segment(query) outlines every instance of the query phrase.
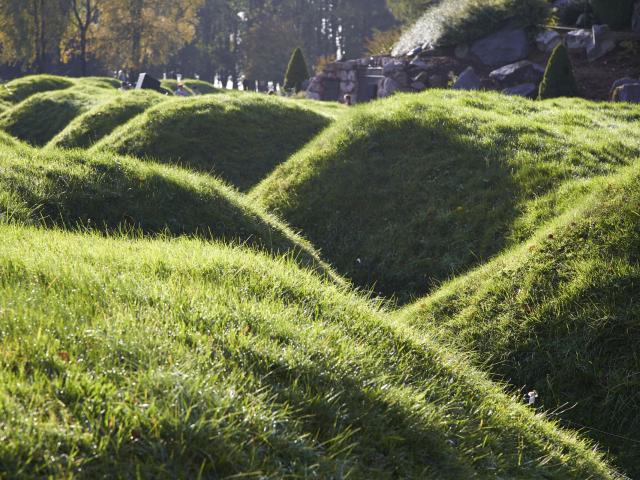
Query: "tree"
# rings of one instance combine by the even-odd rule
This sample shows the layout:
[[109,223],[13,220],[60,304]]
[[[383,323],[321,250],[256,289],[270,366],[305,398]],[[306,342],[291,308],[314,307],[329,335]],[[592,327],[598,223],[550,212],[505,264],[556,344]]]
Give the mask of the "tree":
[[76,31],[78,38],[79,55],[80,59],[82,76],[87,75],[87,63],[88,37],[89,31],[92,25],[96,23],[98,19],[100,0],[67,0],[68,2],[71,14],[71,23]]
[[59,56],[59,46],[63,33],[66,28],[68,8],[65,0],[0,0],[0,53],[4,61],[15,63],[19,62],[32,67],[38,73],[44,72],[53,59],[57,60]]
[[166,62],[172,54],[191,41],[195,34],[198,9],[202,2],[201,0],[111,0],[103,3],[97,29],[97,40],[103,59],[114,67],[123,67],[137,73],[145,66],[160,65]]
[[287,68],[284,80],[284,89],[294,89],[297,94],[302,89],[302,85],[309,77],[309,72],[302,50],[298,47],[293,52]]
[[559,44],[554,50],[548,62],[545,72],[544,77],[539,89],[539,100],[560,97],[573,97],[578,96],[578,87],[574,75],[570,59],[566,48],[563,44]]

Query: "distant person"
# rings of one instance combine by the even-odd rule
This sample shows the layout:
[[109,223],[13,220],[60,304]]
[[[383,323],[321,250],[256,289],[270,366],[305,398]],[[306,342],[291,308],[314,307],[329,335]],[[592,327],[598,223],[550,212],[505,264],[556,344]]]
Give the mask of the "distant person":
[[351,95],[347,94],[344,97],[344,104],[347,106],[352,106],[352,99]]
[[174,95],[183,97],[187,97],[191,95],[190,94],[186,89],[184,83],[181,82],[177,84],[177,87],[175,91],[174,90]]

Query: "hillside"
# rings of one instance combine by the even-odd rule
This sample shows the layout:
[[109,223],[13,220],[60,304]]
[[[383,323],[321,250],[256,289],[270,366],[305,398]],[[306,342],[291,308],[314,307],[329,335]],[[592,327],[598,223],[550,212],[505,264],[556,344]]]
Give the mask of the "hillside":
[[172,235],[187,235],[247,245],[279,254],[295,255],[301,264],[314,267],[337,280],[337,276],[324,264],[311,246],[293,233],[283,224],[247,202],[245,198],[211,177],[188,172],[175,168],[108,154],[88,154],[83,150],[66,151],[48,150],[44,152],[24,146],[4,145],[0,144],[0,218],[6,217],[20,223],[75,229],[96,229],[105,233],[123,232]]
[[9,478],[187,477],[224,478],[378,478],[453,479],[470,478],[569,479],[613,479],[615,475],[588,445],[505,396],[483,376],[415,330],[393,323],[386,314],[352,293],[322,281],[287,261],[273,259],[247,250],[193,240],[161,240],[113,238],[0,225],[0,321],[0,414],[0,464]]
[[66,89],[72,87],[75,83],[73,79],[51,75],[33,75],[19,78],[0,86],[0,99],[6,102],[15,104],[24,100],[33,94],[51,91]]
[[284,161],[330,123],[332,119],[292,100],[271,97],[246,92],[242,94],[203,96],[155,106],[130,121],[96,144],[95,149],[155,159],[162,162],[175,163],[201,172],[214,173],[241,190],[247,190],[267,175],[275,166]]
[[546,410],[560,410],[561,423],[574,428],[581,428],[616,457],[616,463],[633,478],[640,478],[639,418],[640,390],[640,359],[637,348],[640,343],[640,308],[636,300],[640,283],[640,163],[636,163],[613,176],[578,182],[563,191],[558,200],[569,205],[566,213],[543,227],[524,243],[476,270],[446,284],[430,296],[401,312],[404,321],[432,333],[445,341],[472,352],[477,361],[517,387],[536,388]]
[[[401,95],[353,108],[256,187],[250,195],[300,230],[322,251],[324,257],[359,286],[375,286],[375,290],[403,302],[428,291],[455,274],[462,273],[529,236],[537,227],[564,207],[553,202],[554,192],[568,180],[609,173],[640,156],[640,129],[637,106],[605,104],[572,99],[538,102],[491,93],[432,90],[421,94]],[[548,198],[548,208],[532,213],[541,198]]]
[[[211,94],[224,92],[224,90],[217,89],[211,83],[195,79],[184,79],[182,82],[189,93],[194,94]],[[173,79],[166,79],[161,81],[161,86],[166,89],[172,92],[176,90],[178,82]]]
[[113,99],[97,106],[77,117],[49,142],[48,146],[63,148],[88,148],[120,126],[152,106],[172,98],[147,90],[139,91],[135,90],[122,93],[115,94]]
[[36,146],[43,146],[66,127],[73,119],[97,105],[106,101],[117,92],[110,88],[102,88],[91,85],[79,85],[74,87],[47,92],[33,94],[26,99],[0,114],[0,128],[18,138]]

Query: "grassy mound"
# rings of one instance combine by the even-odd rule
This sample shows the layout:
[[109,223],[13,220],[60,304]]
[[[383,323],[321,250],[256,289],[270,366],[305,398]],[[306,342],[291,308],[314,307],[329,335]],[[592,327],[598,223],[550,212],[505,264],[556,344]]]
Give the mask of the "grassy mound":
[[98,104],[105,101],[108,97],[104,90],[84,87],[35,94],[0,115],[0,128],[14,136],[33,145],[40,146],[44,145],[65,128],[74,118]]
[[49,142],[49,146],[68,148],[87,148],[109,134],[115,129],[150,107],[166,100],[167,97],[155,92],[146,90],[136,91],[119,94],[109,101],[93,108],[87,112],[77,117],[61,132]]
[[295,235],[280,222],[251,205],[241,196],[211,177],[187,172],[174,168],[108,154],[89,154],[85,151],[38,151],[28,147],[16,148],[0,147],[0,218],[5,217],[21,223],[72,228],[80,227],[107,231],[139,229],[148,234],[196,235],[236,243],[244,243],[279,254],[289,253],[299,256],[300,263],[317,267],[332,276],[311,246]]
[[474,350],[479,361],[514,384],[537,389],[545,408],[564,410],[560,417],[569,426],[586,426],[585,431],[616,456],[618,464],[633,478],[640,478],[640,450],[638,446],[640,391],[640,307],[637,300],[640,279],[640,165],[636,164],[614,176],[580,182],[564,190],[560,198],[572,206],[565,214],[540,230],[526,243],[473,272],[447,284],[431,296],[403,311],[403,318],[469,350]]
[[402,55],[419,46],[448,46],[475,41],[492,33],[503,27],[507,23],[519,26],[535,26],[545,23],[549,15],[549,3],[545,0],[442,0],[434,3],[414,25],[405,32],[393,49],[393,55]]
[[174,162],[204,172],[213,172],[242,190],[246,190],[262,179],[277,165],[285,160],[331,122],[329,118],[299,105],[295,101],[247,93],[242,95],[219,95],[186,99],[159,105],[148,110],[100,141],[95,148],[141,157],[149,157],[165,162]]
[[640,156],[640,112],[637,107],[594,103],[570,99],[537,102],[490,93],[433,91],[422,94],[399,96],[352,109],[255,188],[250,194],[304,233],[338,269],[361,285],[373,285],[385,295],[398,295],[401,302],[427,291],[458,272],[463,272],[530,235],[540,223],[556,214],[559,206],[550,201],[547,208],[532,212],[531,205],[537,198],[550,195],[567,180],[608,173]]
[[83,77],[74,79],[75,85],[78,86],[82,86],[102,88],[109,89],[119,89],[121,86],[121,82],[116,79],[109,77]]
[[0,85],[0,100],[15,104],[24,100],[33,94],[50,91],[61,90],[72,87],[75,83],[73,79],[50,75],[32,75],[13,80],[4,85]]
[[[185,88],[190,94],[195,94],[199,91],[199,94],[211,94],[224,92],[224,90],[217,89],[210,83],[205,81],[193,79],[186,79],[181,83],[184,83]],[[161,86],[164,88],[173,92],[176,90],[178,82],[173,79],[167,79],[161,81]]]
[[484,377],[416,331],[396,324],[361,299],[296,268],[293,264],[246,251],[189,240],[162,241],[113,239],[0,225],[0,339],[0,437],[0,463],[9,478],[53,477],[58,478],[231,478],[405,478],[409,479],[516,478],[522,479],[615,478],[590,448],[571,434],[559,430],[523,406],[517,406]]

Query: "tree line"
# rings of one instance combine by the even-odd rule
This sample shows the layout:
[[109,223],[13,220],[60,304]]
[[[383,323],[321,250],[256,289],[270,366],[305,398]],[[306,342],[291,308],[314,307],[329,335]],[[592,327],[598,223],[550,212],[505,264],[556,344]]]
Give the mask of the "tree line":
[[301,47],[310,64],[318,65],[338,57],[354,58],[365,54],[376,38],[388,43],[401,24],[410,20],[429,0],[0,0],[0,77],[15,76],[30,73],[55,73],[71,75],[97,75],[120,69],[132,73],[147,71],[160,75],[164,72],[198,73],[202,78],[211,79],[216,75],[266,80],[280,80],[292,50],[297,46]]

